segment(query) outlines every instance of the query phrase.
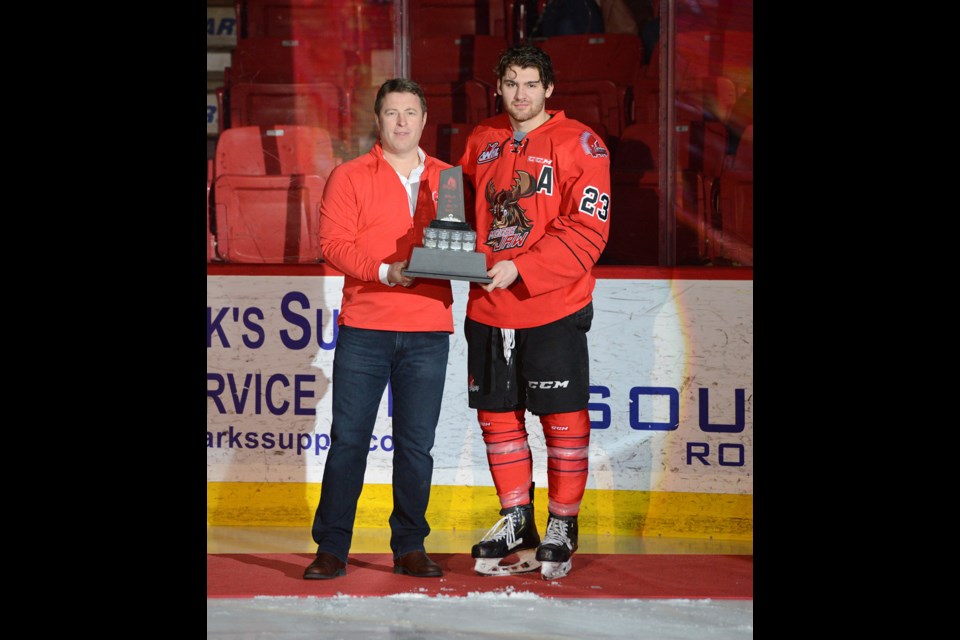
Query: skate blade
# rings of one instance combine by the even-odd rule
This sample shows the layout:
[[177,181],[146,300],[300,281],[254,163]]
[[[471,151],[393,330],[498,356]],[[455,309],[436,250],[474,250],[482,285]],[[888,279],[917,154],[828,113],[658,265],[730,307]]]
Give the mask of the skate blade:
[[545,561],[541,563],[541,577],[545,580],[552,580],[564,577],[568,574],[572,567],[572,558],[564,562],[547,562]]
[[535,557],[535,549],[521,551],[516,553],[517,560],[514,562],[508,562],[504,565],[506,558],[477,558],[475,564],[475,571],[480,574],[496,576],[530,572],[540,568],[541,564]]

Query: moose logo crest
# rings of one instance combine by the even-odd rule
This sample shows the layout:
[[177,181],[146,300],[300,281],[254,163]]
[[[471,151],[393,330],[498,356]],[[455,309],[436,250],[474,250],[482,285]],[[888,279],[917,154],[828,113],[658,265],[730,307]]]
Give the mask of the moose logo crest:
[[534,194],[536,190],[536,182],[533,176],[525,171],[517,170],[513,186],[509,189],[497,190],[492,179],[488,182],[485,195],[493,218],[486,243],[494,252],[513,247],[522,246],[533,223],[525,214],[525,210],[519,203],[520,199]]

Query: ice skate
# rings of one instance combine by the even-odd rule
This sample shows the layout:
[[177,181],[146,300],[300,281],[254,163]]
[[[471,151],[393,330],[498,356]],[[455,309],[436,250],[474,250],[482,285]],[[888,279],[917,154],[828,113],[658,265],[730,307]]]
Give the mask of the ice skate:
[[536,559],[541,566],[541,577],[546,580],[552,580],[566,576],[572,568],[572,556],[578,547],[578,527],[577,516],[556,516],[551,513],[548,519],[547,529],[543,541],[539,546],[536,553]]
[[501,509],[500,514],[502,518],[487,532],[479,543],[473,546],[471,554],[476,560],[475,572],[486,575],[507,575],[532,571],[541,567],[535,556],[540,539],[535,523],[533,505],[529,504]]

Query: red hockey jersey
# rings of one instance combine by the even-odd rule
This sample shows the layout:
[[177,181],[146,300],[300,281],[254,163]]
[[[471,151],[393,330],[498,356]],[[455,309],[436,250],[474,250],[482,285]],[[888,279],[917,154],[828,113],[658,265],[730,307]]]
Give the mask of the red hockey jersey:
[[486,254],[488,268],[503,259],[513,260],[521,277],[508,288],[487,293],[477,283],[471,283],[466,312],[469,318],[498,328],[527,328],[544,325],[573,313],[591,301],[595,282],[591,271],[606,246],[609,232],[610,200],[610,159],[603,142],[592,129],[558,111],[546,110],[553,117],[516,142],[508,116],[502,113],[475,126],[460,161],[465,178],[474,189],[474,219],[469,220],[477,229],[477,250]]

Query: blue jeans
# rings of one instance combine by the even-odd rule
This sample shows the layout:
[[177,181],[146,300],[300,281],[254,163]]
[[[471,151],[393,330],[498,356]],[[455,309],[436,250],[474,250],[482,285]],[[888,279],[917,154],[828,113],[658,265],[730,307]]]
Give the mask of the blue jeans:
[[391,532],[390,544],[394,558],[416,550],[424,551],[424,540],[431,530],[425,516],[430,494],[433,466],[432,452],[446,376],[450,334],[443,332],[404,332],[382,331],[340,326],[334,354],[333,373],[331,442],[322,478],[321,494],[311,531],[319,552],[329,552],[345,563],[351,543],[358,501],[363,487],[367,458],[380,402],[389,381],[393,397],[392,437],[394,444],[392,478],[393,508],[389,521]]

